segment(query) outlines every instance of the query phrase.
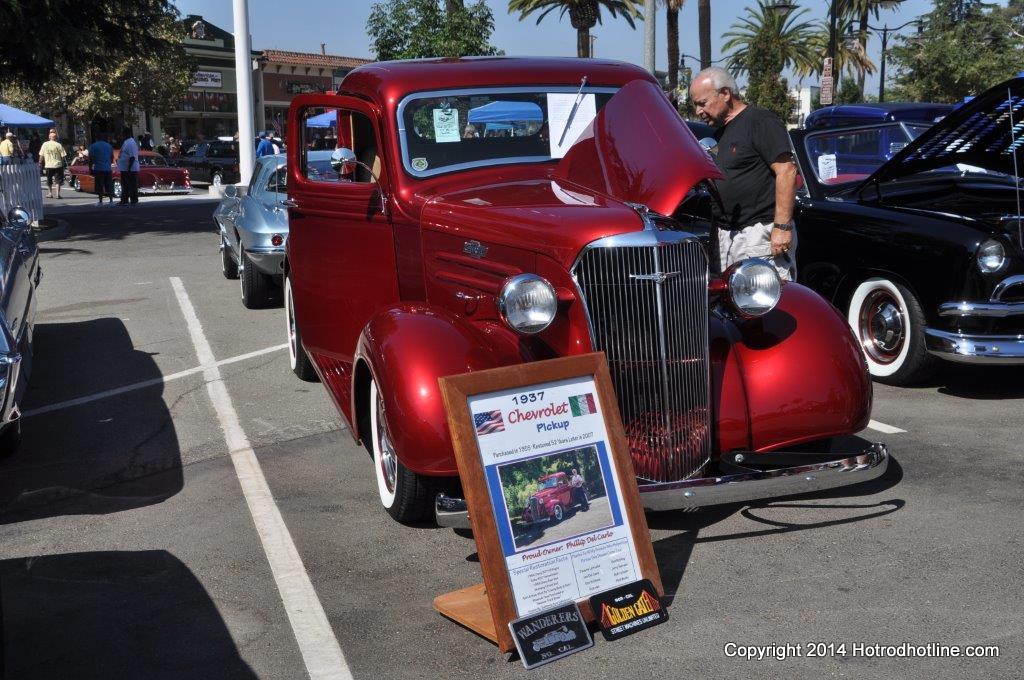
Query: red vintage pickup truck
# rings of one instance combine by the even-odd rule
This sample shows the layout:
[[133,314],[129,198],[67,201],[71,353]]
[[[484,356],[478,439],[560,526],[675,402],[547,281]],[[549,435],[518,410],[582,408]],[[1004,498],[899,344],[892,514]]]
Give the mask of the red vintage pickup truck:
[[[399,521],[418,521],[432,514],[444,525],[465,525],[456,466],[437,379],[452,374],[601,350],[607,357],[644,503],[651,509],[684,508],[829,489],[879,477],[889,461],[884,445],[864,442],[854,451],[831,454],[830,438],[856,433],[868,423],[872,393],[862,353],[845,320],[829,303],[802,285],[782,282],[765,262],[751,259],[720,273],[708,242],[715,237],[705,209],[718,171],[649,73],[633,65],[596,59],[468,58],[368,64],[347,75],[336,94],[299,95],[289,111],[288,170],[289,239],[287,243],[285,297],[292,368],[301,378],[321,381],[354,435],[371,453],[381,504]],[[330,126],[335,173],[318,173],[309,159]]]

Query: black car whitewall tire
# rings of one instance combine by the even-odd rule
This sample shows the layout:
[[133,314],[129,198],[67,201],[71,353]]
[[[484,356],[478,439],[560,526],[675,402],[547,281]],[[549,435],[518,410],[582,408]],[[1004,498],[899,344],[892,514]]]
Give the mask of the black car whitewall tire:
[[289,274],[285,278],[284,301],[290,365],[292,371],[297,377],[306,382],[318,382],[319,378],[309,357],[302,345],[301,332],[296,317],[292,292],[291,278]]
[[232,259],[231,255],[230,246],[222,235],[221,246],[222,272],[225,278],[231,280],[238,279],[239,273],[238,264]]
[[884,278],[874,277],[863,281],[852,294],[847,313],[848,321],[864,353],[871,376],[879,382],[896,385],[912,384],[928,377],[937,366],[937,360],[927,352],[924,338],[925,318],[919,302],[906,287]]
[[381,503],[394,520],[405,523],[423,521],[432,517],[435,496],[440,487],[438,480],[420,475],[407,469],[399,459],[390,432],[384,400],[375,380],[371,379],[369,394],[370,435],[375,479]]
[[222,173],[218,172],[214,172],[211,177],[211,185],[215,187],[221,187],[223,184],[223,177]]

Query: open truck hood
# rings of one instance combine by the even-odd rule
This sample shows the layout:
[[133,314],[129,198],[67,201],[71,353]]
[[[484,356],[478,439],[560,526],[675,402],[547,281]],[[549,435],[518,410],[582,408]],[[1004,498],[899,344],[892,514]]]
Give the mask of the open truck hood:
[[701,180],[722,178],[721,174],[711,157],[700,145],[657,85],[645,80],[635,80],[622,87],[607,103],[556,167],[554,176],[626,202],[643,204],[657,213],[670,216],[692,187]]
[[[943,167],[964,164],[1011,175],[1015,174],[1015,158],[1024,142],[1024,78],[1013,78],[990,89],[954,111],[928,129],[880,167],[862,183],[861,187]],[[1024,170],[1023,162],[1018,171]]]

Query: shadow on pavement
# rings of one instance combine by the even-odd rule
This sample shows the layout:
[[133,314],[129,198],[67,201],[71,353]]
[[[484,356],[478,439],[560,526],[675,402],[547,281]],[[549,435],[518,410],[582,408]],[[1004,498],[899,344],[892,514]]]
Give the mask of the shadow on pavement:
[[923,384],[904,388],[917,391],[937,389],[939,394],[970,399],[985,400],[1003,400],[1024,398],[1024,366],[975,365],[962,365],[944,362],[935,376]]
[[135,234],[156,233],[175,235],[190,233],[215,233],[217,228],[212,216],[217,203],[212,201],[177,204],[172,202],[155,204],[147,207],[130,206],[126,207],[113,206],[63,213],[59,216],[68,221],[70,233],[62,242],[99,241],[120,240]]
[[[162,375],[150,354],[136,350],[122,321],[111,317],[80,322],[43,323],[36,326],[33,375],[24,409],[22,449],[0,463],[0,524],[44,517],[77,514],[101,514],[159,503],[180,491],[183,484],[180,449],[171,414],[164,401]],[[140,389],[47,412],[34,413],[37,409],[134,383],[145,383]]]
[[257,678],[254,672],[240,657],[225,623],[204,587],[183,563],[166,551],[91,552],[11,559],[0,562],[0,601],[2,605],[5,678],[63,679],[156,678]]

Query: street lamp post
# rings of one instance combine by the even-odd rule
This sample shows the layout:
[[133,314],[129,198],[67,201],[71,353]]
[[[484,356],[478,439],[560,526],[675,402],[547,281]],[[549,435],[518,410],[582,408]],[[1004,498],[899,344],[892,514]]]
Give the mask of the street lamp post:
[[894,33],[912,25],[917,25],[920,32],[921,23],[919,19],[914,19],[894,28],[889,28],[886,24],[881,28],[874,27],[869,25],[865,26],[870,30],[875,31],[881,31],[881,41],[880,76],[878,102],[884,102],[884,96],[886,65],[886,55],[889,33]]

